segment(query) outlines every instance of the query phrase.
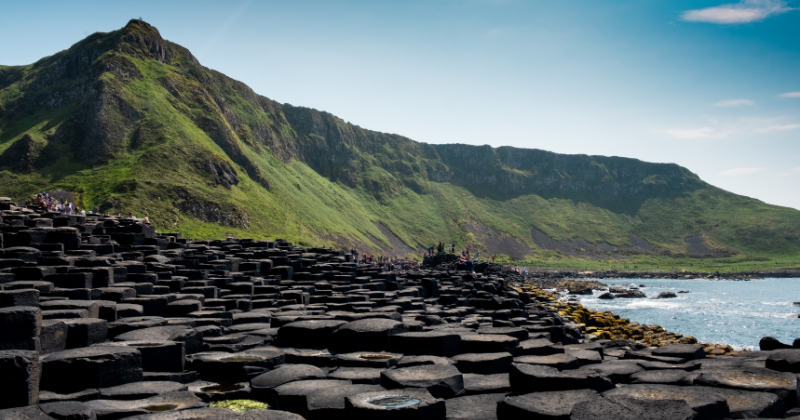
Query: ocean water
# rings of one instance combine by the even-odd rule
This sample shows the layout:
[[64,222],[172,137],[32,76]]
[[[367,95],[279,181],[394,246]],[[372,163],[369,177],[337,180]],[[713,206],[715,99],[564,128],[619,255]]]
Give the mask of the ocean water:
[[[604,292],[593,291],[593,296],[579,295],[581,304],[588,308],[601,311],[607,310],[641,324],[657,324],[670,331],[693,336],[702,342],[730,345],[736,349],[746,349],[757,350],[760,338],[770,335],[789,345],[796,338],[800,338],[800,306],[794,306],[792,302],[800,302],[800,279],[769,279],[742,281],[716,281],[697,279],[688,280],[648,279],[599,280],[610,286],[647,285],[640,289],[649,298],[601,300],[596,297]],[[679,297],[668,299],[648,299],[666,291],[673,291]],[[689,290],[689,294],[677,294],[681,290]]]

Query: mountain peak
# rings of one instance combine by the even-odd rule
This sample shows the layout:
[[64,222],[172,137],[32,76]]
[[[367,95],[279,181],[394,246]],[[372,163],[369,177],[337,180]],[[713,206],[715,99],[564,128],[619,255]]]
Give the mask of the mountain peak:
[[173,63],[183,57],[188,61],[196,65],[199,65],[195,57],[186,49],[170,42],[162,38],[157,28],[140,19],[131,19],[120,31],[120,44],[118,48],[121,51],[132,55],[155,59],[155,60],[166,63]]

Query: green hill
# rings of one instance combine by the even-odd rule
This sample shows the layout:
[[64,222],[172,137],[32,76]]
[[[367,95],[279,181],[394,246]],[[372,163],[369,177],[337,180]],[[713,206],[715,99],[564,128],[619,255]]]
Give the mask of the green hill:
[[177,231],[194,238],[220,237],[226,234],[252,238],[279,237],[310,245],[352,245],[389,254],[421,254],[421,249],[441,240],[514,259],[554,265],[595,265],[608,258],[643,264],[668,264],[669,260],[692,261],[789,261],[800,252],[800,211],[767,204],[715,188],[685,168],[672,164],[654,164],[626,158],[559,154],[537,150],[455,144],[429,145],[400,136],[367,130],[322,111],[278,103],[253,92],[247,85],[202,66],[187,49],[162,39],[156,28],[136,19],[118,31],[93,34],[68,49],[27,66],[0,66],[0,194],[22,200],[41,190],[73,192],[80,207],[149,217],[160,231]]

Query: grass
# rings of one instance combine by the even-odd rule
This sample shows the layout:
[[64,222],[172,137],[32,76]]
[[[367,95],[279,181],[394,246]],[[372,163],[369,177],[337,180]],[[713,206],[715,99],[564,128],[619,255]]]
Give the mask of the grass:
[[244,400],[229,400],[210,402],[210,408],[225,408],[237,412],[242,412],[264,410],[269,408],[268,404],[259,401],[242,399]]
[[[626,159],[581,155],[560,155],[542,151],[482,146],[421,144],[396,135],[371,132],[323,112],[274,103],[224,75],[194,65],[172,45],[173,61],[156,61],[142,45],[117,44],[123,31],[154,36],[142,23],[133,22],[122,31],[94,35],[66,51],[26,67],[0,67],[0,154],[26,133],[47,143],[51,156],[34,172],[17,172],[0,167],[0,194],[19,200],[47,188],[76,192],[79,207],[92,208],[117,199],[123,206],[112,211],[149,217],[160,232],[180,232],[188,238],[206,239],[230,236],[260,239],[277,237],[309,245],[333,245],[331,238],[347,237],[375,247],[389,243],[374,224],[381,223],[412,248],[427,247],[441,240],[461,248],[470,245],[488,255],[496,252],[477,242],[465,226],[474,221],[514,238],[529,249],[526,257],[516,262],[502,255],[500,262],[573,269],[618,269],[719,271],[789,267],[800,260],[800,211],[770,205],[708,186],[685,168]],[[122,136],[105,157],[93,165],[82,163],[77,144],[82,137],[69,135],[63,122],[82,117],[82,104],[73,103],[28,114],[13,111],[26,108],[28,98],[60,97],[81,84],[101,83],[116,94],[104,113],[111,125],[109,137]],[[539,249],[530,237],[532,227],[557,240],[583,239],[596,244],[629,245],[629,232],[640,236],[659,248],[659,255],[628,254],[619,259],[592,260]],[[45,88],[33,90],[28,87],[60,59],[85,52],[85,48],[98,48],[95,68],[126,68],[135,78],[111,71],[57,81]],[[730,258],[689,258],[684,238],[700,234],[709,246],[731,252]],[[229,189],[212,183],[206,168],[209,162],[233,167],[240,181]],[[190,204],[204,207],[213,215],[231,215],[230,224],[212,223],[177,209]],[[247,175],[255,168],[269,183],[269,190]]]

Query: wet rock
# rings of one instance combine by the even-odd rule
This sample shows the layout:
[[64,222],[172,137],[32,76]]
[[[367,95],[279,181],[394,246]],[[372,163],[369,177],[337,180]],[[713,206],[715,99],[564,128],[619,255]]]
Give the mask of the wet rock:
[[381,375],[381,385],[388,389],[407,388],[424,388],[432,395],[437,398],[451,398],[465,393],[464,386],[463,376],[455,366],[449,365],[423,365],[384,371]]
[[393,335],[389,338],[391,350],[408,355],[424,355],[446,357],[452,357],[460,352],[461,342],[461,335],[456,333],[444,331],[433,331],[429,332],[410,332]]
[[93,409],[88,405],[84,403],[76,401],[66,401],[64,402],[57,402],[41,404],[38,406],[43,412],[52,417],[59,420],[96,420],[97,416]]
[[38,352],[26,350],[1,350],[0,355],[0,397],[0,409],[24,406],[37,403],[39,399],[39,387],[41,376],[41,364]]
[[615,299],[616,297],[616,296],[609,292],[605,292],[598,296],[598,299],[608,300]]
[[366,351],[377,351],[389,349],[389,345],[390,337],[407,332],[408,328],[403,323],[388,319],[372,318],[368,318],[351,322],[341,326],[333,334],[330,347],[335,350],[341,352]]
[[381,374],[385,369],[380,368],[358,367],[341,367],[331,372],[326,377],[330,379],[348,380],[355,384],[377,385],[380,384]]
[[570,414],[570,420],[683,420],[692,420],[696,419],[696,414],[684,400],[676,399],[654,400],[643,400],[621,396],[599,396],[589,400],[581,401],[574,406]]
[[498,403],[505,399],[506,393],[494,393],[492,394],[470,395],[449,399],[445,401],[447,419],[460,420],[493,420],[498,418],[497,409],[498,411]]
[[658,299],[673,298],[677,298],[677,295],[673,292],[662,292],[655,298]]
[[683,400],[698,414],[698,418],[707,419],[725,419],[730,414],[726,398],[722,396],[713,388],[697,386],[693,387],[677,386],[661,384],[635,384],[605,392],[603,396],[625,396],[642,400],[652,401],[665,400]]
[[514,358],[514,362],[526,364],[547,366],[555,368],[560,371],[577,369],[581,366],[577,358],[565,353],[563,353],[545,356],[522,356]]
[[326,379],[326,374],[322,370],[315,366],[300,364],[287,364],[255,377],[250,382],[254,392],[257,397],[266,397],[268,390],[290,382],[305,380],[320,379]]
[[0,350],[39,350],[39,335],[41,330],[42,318],[41,311],[38,307],[18,306],[13,307],[0,308]]
[[305,419],[312,420],[349,419],[346,409],[345,399],[350,396],[356,395],[367,392],[375,392],[386,391],[378,385],[364,384],[354,384],[352,385],[342,385],[317,390],[307,395],[307,406],[308,410]]
[[350,381],[338,380],[323,379],[319,380],[305,380],[289,382],[269,390],[267,399],[272,407],[298,414],[305,417],[309,413],[308,397],[317,391],[351,385]]
[[800,349],[785,349],[772,351],[766,361],[766,368],[782,372],[800,373]]
[[374,419],[397,420],[415,419],[424,420],[444,420],[446,416],[446,406],[444,400],[437,399],[423,389],[412,389],[397,389],[389,392],[382,391],[362,393],[347,397],[345,401],[347,418],[355,420],[370,420]]
[[613,387],[611,380],[592,371],[578,370],[559,371],[555,368],[541,365],[536,365],[513,363],[509,373],[509,380],[512,391],[517,394],[523,394],[533,392],[555,391],[579,389],[591,389],[601,392]]
[[85,403],[97,413],[98,419],[111,418],[121,418],[134,415],[147,414],[155,412],[174,411],[178,411],[206,406],[206,404],[192,393],[187,391],[181,392],[171,392],[145,399],[133,400],[90,400]]
[[762,337],[759,343],[759,346],[762,351],[768,351],[782,349],[787,349],[793,347],[783,343],[773,337]]
[[92,388],[103,388],[140,381],[142,377],[141,360],[141,355],[136,349],[105,347],[87,347],[58,352],[46,355],[42,359],[42,376],[41,385],[43,389],[72,392]]
[[463,354],[451,357],[460,372],[465,373],[490,374],[507,373],[513,360],[513,356],[509,353],[505,352],[497,353],[471,353]]
[[694,383],[700,385],[728,388],[743,390],[773,393],[782,399],[786,407],[791,408],[797,406],[798,390],[798,384],[797,375],[791,373],[777,372],[763,368],[745,368],[734,370],[726,370],[702,371],[699,377],[695,379]]
[[507,397],[497,403],[496,414],[498,420],[507,420],[528,418],[543,419],[567,419],[575,405],[583,401],[595,399],[598,394],[595,390],[581,389],[575,390],[539,392]]
[[203,335],[192,328],[188,328],[184,326],[179,325],[175,326],[161,326],[139,329],[114,336],[115,341],[153,342],[166,341],[176,341],[184,343],[184,350],[186,355],[190,355],[202,351],[203,345]]
[[306,348],[326,348],[330,345],[333,334],[338,328],[346,324],[346,321],[336,320],[308,320],[306,321],[298,321],[289,323],[280,327],[277,340],[281,345],[288,346]]
[[129,400],[143,399],[155,396],[160,394],[169,392],[186,391],[188,387],[182,383],[163,381],[142,381],[106,388],[102,388],[98,389],[101,397],[106,399]]
[[690,360],[695,360],[705,358],[705,353],[702,347],[696,345],[686,344],[677,344],[657,348],[652,351],[653,356],[669,357]]

